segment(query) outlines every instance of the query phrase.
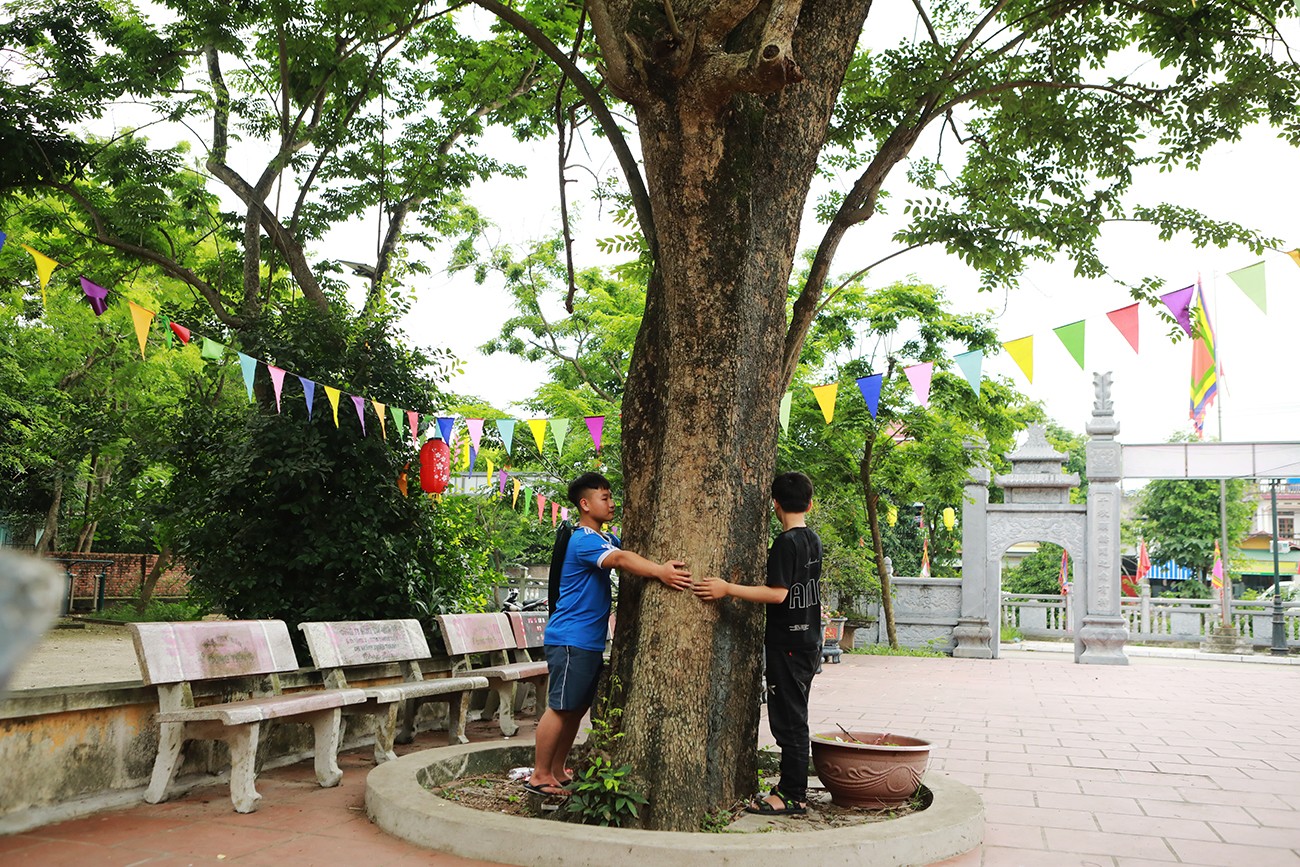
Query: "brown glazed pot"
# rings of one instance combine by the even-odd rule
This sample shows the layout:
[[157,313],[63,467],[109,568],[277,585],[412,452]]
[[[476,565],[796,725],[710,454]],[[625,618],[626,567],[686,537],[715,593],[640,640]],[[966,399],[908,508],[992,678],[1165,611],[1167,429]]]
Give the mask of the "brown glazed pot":
[[900,806],[907,803],[919,788],[929,760],[930,742],[900,735],[855,731],[848,734],[840,733],[814,734],[811,739],[812,758],[816,773],[837,806],[879,809]]

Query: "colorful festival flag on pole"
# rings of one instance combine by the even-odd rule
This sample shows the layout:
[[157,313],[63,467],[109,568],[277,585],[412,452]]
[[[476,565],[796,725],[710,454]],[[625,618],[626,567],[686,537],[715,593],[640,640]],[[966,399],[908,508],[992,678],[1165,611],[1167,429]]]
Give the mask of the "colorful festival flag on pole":
[[1144,539],[1140,543],[1136,577],[1139,583],[1145,579],[1152,567],[1151,561],[1149,555],[1147,545]]
[[1086,324],[1084,320],[1079,321],[1058,327],[1053,330],[1072,357],[1076,362],[1081,370],[1085,368],[1085,332]]
[[858,378],[856,382],[861,392],[870,414],[874,420],[877,415],[879,402],[883,381],[883,374],[875,374]]
[[592,416],[590,417],[585,417],[585,422],[593,441],[596,452],[600,451],[603,432],[604,416]]
[[53,272],[60,263],[24,243],[23,247],[34,259],[37,271],[43,305],[47,305],[46,288]]
[[1002,343],[1002,345],[1024,374],[1029,382],[1033,382],[1033,335]]
[[267,365],[267,369],[273,384],[273,388],[277,409],[277,413],[281,413],[281,397],[284,379],[286,372],[282,369],[271,365]]
[[365,398],[358,396],[350,396],[352,401],[361,426],[363,436],[365,436],[366,430],[364,416]]
[[1058,577],[1059,592],[1062,597],[1067,596],[1069,591],[1068,570],[1069,559],[1067,551],[1063,547],[1062,552],[1062,557]]
[[539,455],[543,453],[547,419],[533,419],[526,421],[533,435],[538,451]]
[[328,401],[331,406],[333,414],[333,420],[337,429],[339,426],[338,409],[341,393],[340,389],[326,385],[324,388]]
[[1190,416],[1198,439],[1203,439],[1205,416],[1217,393],[1217,382],[1218,370],[1216,336],[1208,314],[1205,299],[1198,280],[1197,291],[1199,304],[1194,312],[1196,319],[1192,349],[1192,361],[1190,391]]
[[314,398],[315,382],[300,376],[298,378],[303,388],[305,401],[310,421],[312,417]]
[[838,387],[838,383],[835,382],[813,387],[811,389],[822,411],[827,424],[832,424]]
[[788,434],[788,430],[793,396],[792,392],[787,391],[781,399],[779,406],[779,421],[783,434]]
[[1261,261],[1253,265],[1227,273],[1227,275],[1242,291],[1249,298],[1259,307],[1262,312],[1267,312],[1265,276],[1265,262]]
[[511,454],[512,444],[514,432],[516,425],[516,420],[512,419],[497,419],[495,423],[508,455]]
[[1130,345],[1135,353],[1139,352],[1139,304],[1135,303],[1106,313],[1108,318]]
[[191,339],[191,330],[171,320],[169,327],[172,333],[181,341],[182,345],[188,345]]
[[237,352],[239,362],[243,379],[246,386],[247,395],[250,402],[254,400],[254,385],[257,360],[241,352]]
[[982,363],[984,355],[983,350],[972,350],[953,357],[968,382],[977,395],[981,394],[982,378]]
[[94,283],[82,276],[80,280],[83,291],[92,309],[97,317],[102,316],[106,310],[106,298],[108,291],[107,289]]
[[148,333],[155,314],[154,312],[142,307],[134,302],[127,300],[139,346],[142,360],[145,356],[145,351]]
[[1216,538],[1214,549],[1214,561],[1212,569],[1212,587],[1217,591],[1222,591],[1224,586],[1224,570],[1219,543]]
[[1197,286],[1195,283],[1184,288],[1160,296],[1161,301],[1166,305],[1180,326],[1189,337],[1193,334],[1190,309]]
[[904,368],[904,372],[912,388],[917,401],[922,408],[928,408],[933,371],[933,362],[926,362]]
[[381,437],[386,439],[386,405],[372,398],[371,400],[377,415],[379,421],[381,425]]
[[564,440],[565,440],[570,424],[570,420],[566,418],[550,419],[551,431],[557,445],[557,453],[562,453]]

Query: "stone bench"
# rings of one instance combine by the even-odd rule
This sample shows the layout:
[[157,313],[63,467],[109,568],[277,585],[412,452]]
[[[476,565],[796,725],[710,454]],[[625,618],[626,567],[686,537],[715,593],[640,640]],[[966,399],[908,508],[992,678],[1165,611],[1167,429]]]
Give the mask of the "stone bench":
[[[282,694],[277,674],[299,669],[286,625],[281,620],[129,624],[144,683],[158,687],[159,711],[156,717],[160,727],[158,753],[144,800],[150,803],[161,803],[179,764],[186,740],[210,740],[226,742],[231,752],[231,798],[236,812],[253,813],[261,796],[255,791],[256,759],[261,723],[270,720],[303,721],[313,727],[316,777],[323,788],[338,785],[342,775],[337,763],[341,707],[366,701],[364,691],[351,689],[331,689]],[[250,697],[195,707],[190,683],[196,681],[223,681],[231,693],[247,693]]]
[[[545,629],[529,628],[526,624],[535,624],[537,617],[545,618],[542,612],[510,613],[520,619],[521,636],[518,640],[507,614],[459,614],[439,615],[437,619],[447,652],[453,661],[453,674],[486,677],[497,701],[499,723],[502,734],[509,738],[519,730],[514,720],[514,702],[517,683],[531,683],[536,686],[538,715],[544,710],[546,699],[547,664],[544,660],[533,661],[528,652],[529,642],[540,642]],[[490,665],[475,668],[472,657],[477,654],[488,654]]]
[[[415,716],[421,703],[435,701],[448,702],[448,744],[467,743],[465,724],[470,691],[488,688],[487,678],[480,676],[471,676],[425,679],[419,661],[431,658],[430,650],[418,619],[367,621],[309,622],[301,624],[314,665],[321,670],[326,688],[348,688],[347,669],[398,662],[403,682],[361,687],[367,701],[344,709],[344,727],[348,716],[377,716],[374,758],[379,763],[396,758],[393,742],[408,743],[412,737]],[[397,729],[399,708],[401,712],[401,730]]]

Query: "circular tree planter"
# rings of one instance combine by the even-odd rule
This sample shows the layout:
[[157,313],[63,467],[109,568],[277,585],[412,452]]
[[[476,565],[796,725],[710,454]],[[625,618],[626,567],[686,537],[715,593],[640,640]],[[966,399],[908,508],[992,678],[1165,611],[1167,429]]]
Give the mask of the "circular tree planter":
[[811,739],[812,760],[818,776],[837,806],[876,809],[903,806],[918,792],[929,761],[930,743],[922,739],[875,732],[846,732],[842,734],[814,734]]
[[819,864],[859,867],[930,863],[959,855],[981,844],[983,833],[983,804],[974,790],[941,774],[930,774],[925,783],[934,800],[928,808],[890,821],[815,831],[770,831],[763,833],[685,833],[594,827],[550,820],[497,814],[469,808],[438,796],[425,788],[467,776],[500,772],[505,768],[533,763],[532,747],[483,743],[432,749],[378,765],[367,777],[366,806],[370,818],[386,832],[416,844],[463,857],[520,865],[562,865],[566,867],[605,867],[618,863],[668,863],[676,867],[769,867],[789,867],[792,859],[807,858]]

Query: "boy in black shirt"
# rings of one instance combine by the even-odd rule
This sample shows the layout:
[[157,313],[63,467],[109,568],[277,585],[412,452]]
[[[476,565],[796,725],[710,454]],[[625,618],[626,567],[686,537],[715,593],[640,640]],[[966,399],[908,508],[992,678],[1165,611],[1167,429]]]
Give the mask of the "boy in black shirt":
[[812,482],[803,473],[791,472],[776,477],[771,488],[775,511],[783,530],[769,549],[766,586],[734,584],[719,578],[705,578],[693,587],[698,598],[711,601],[731,597],[767,604],[765,643],[767,669],[769,729],[781,750],[781,780],[768,796],[758,799],[746,809],[767,816],[805,813],[810,745],[808,722],[808,693],[821,656],[822,638],[820,599],[821,541],[805,522],[813,494]]

